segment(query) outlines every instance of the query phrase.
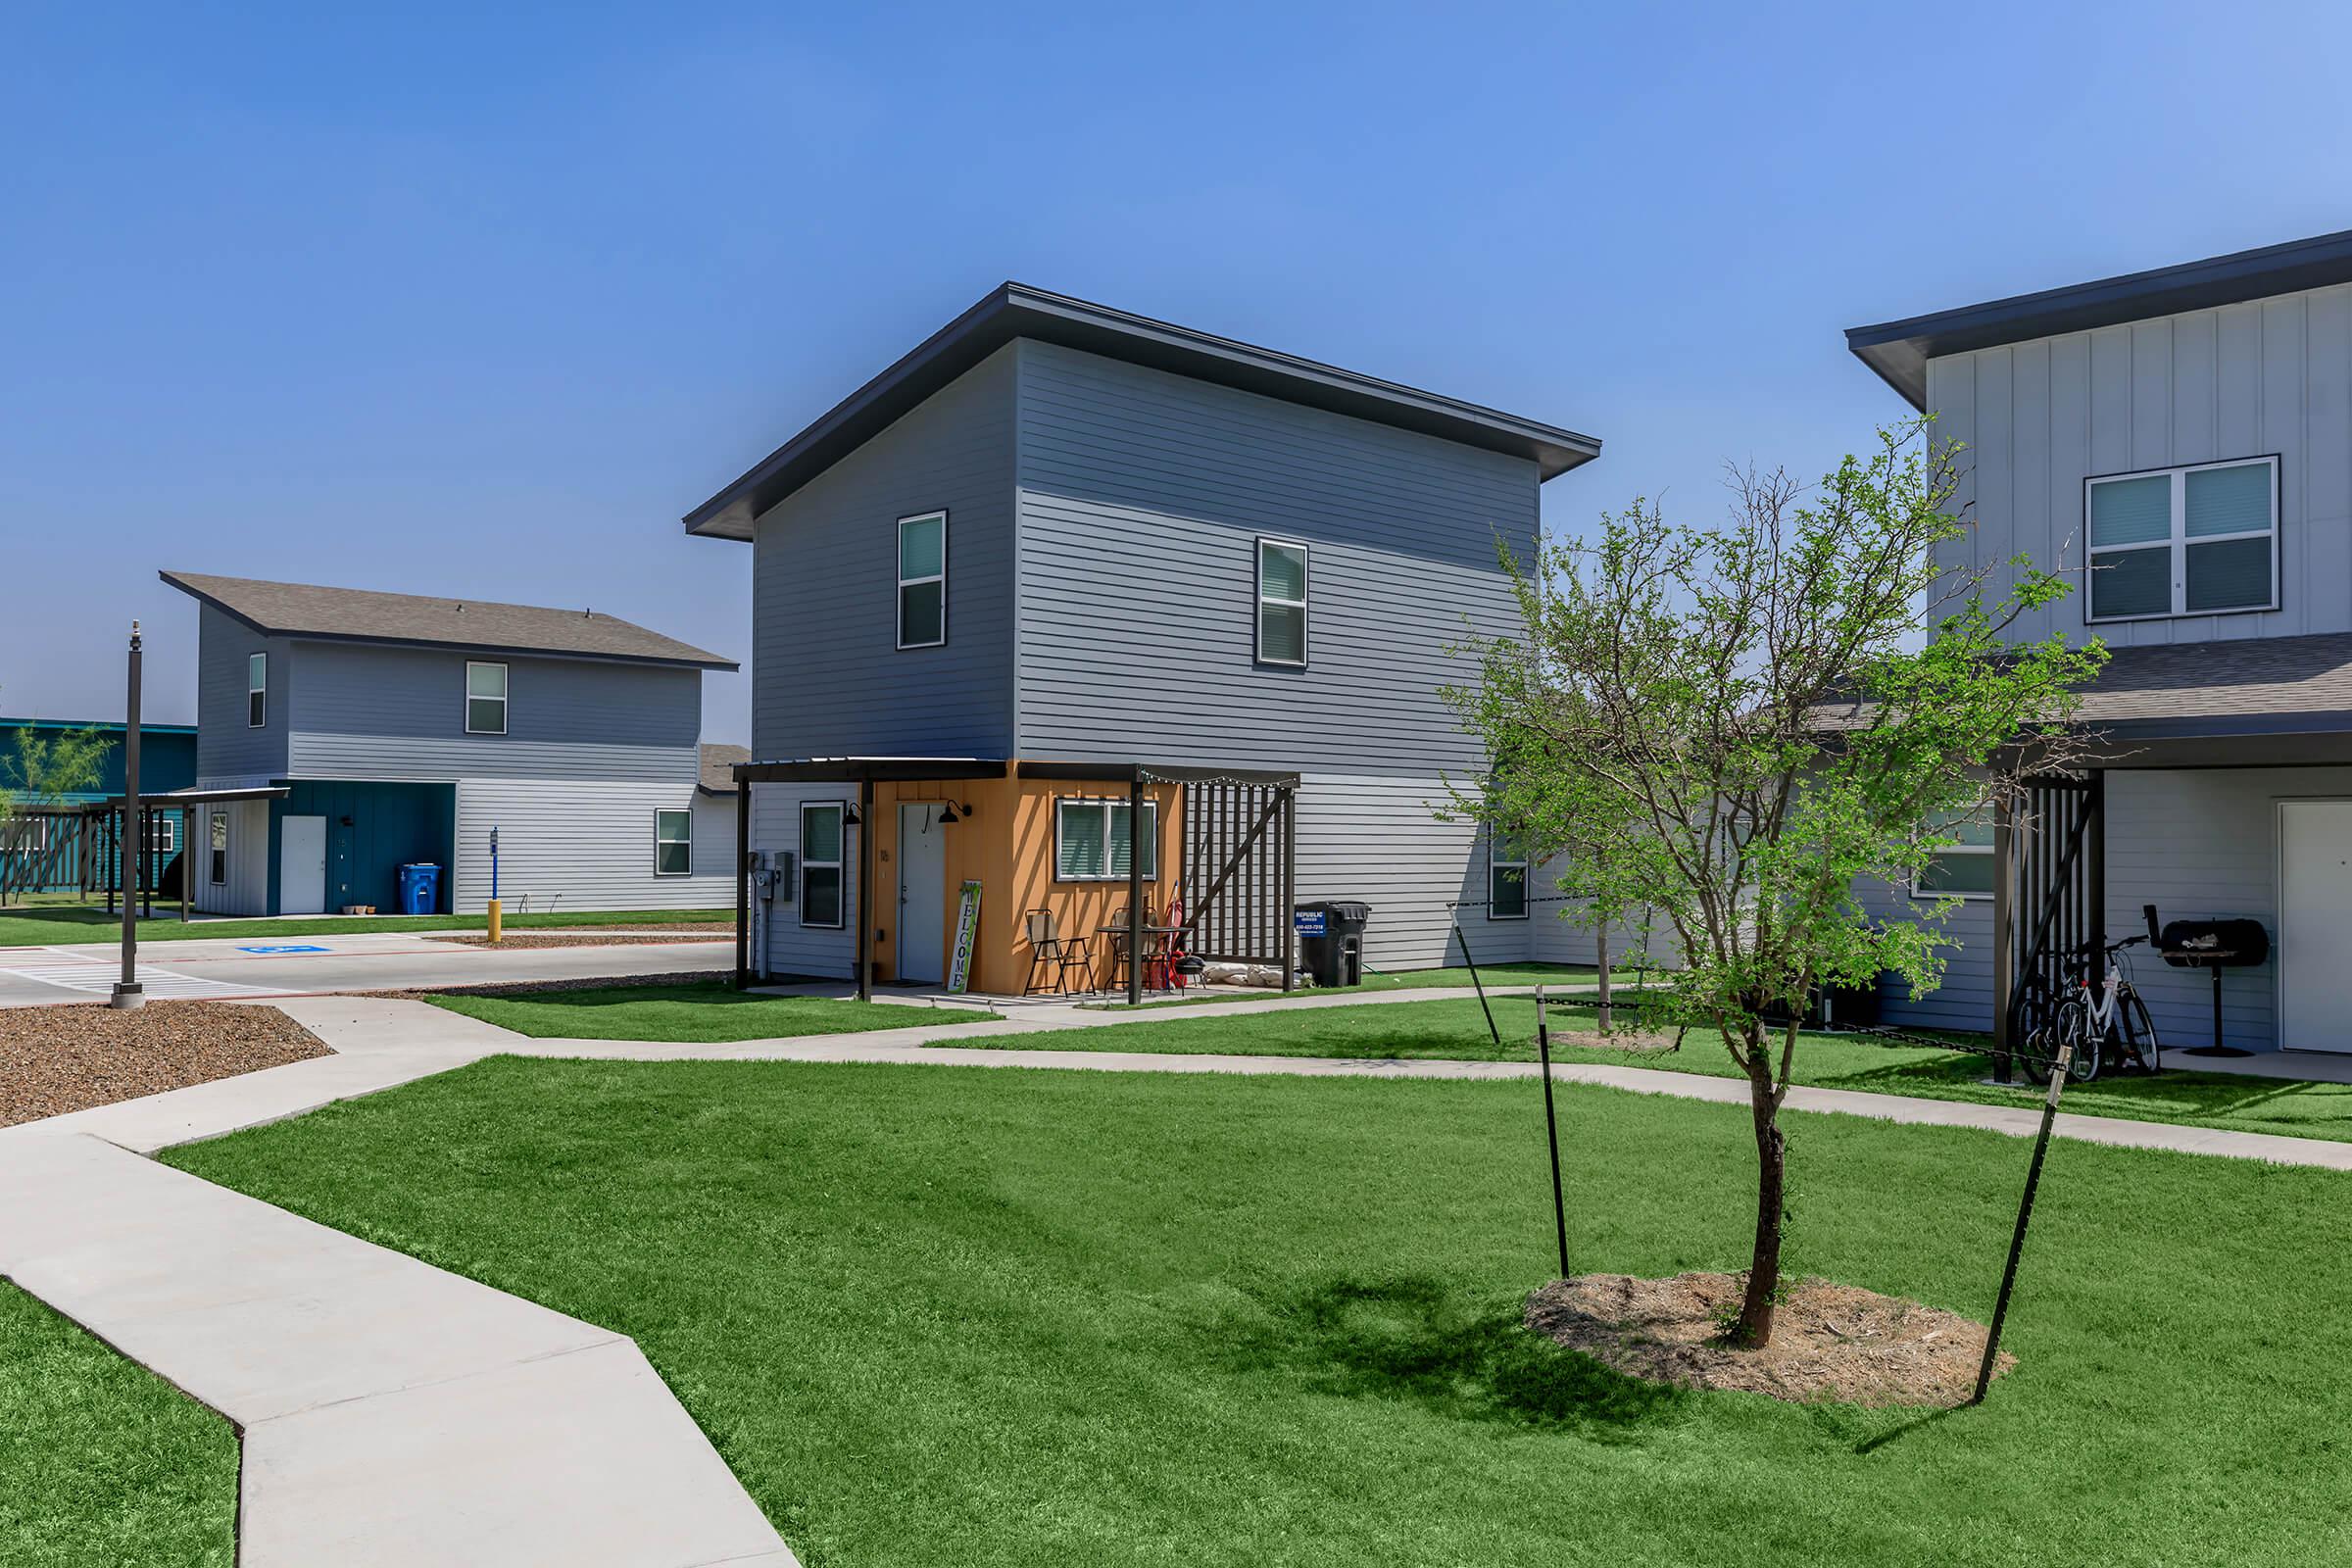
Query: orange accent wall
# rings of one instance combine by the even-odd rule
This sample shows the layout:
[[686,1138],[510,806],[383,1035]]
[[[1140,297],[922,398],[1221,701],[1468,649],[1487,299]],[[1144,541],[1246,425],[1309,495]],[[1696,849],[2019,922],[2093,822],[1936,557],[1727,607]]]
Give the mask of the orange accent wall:
[[[874,952],[881,976],[895,978],[899,805],[952,801],[972,813],[948,827],[942,951],[952,960],[961,883],[977,879],[983,887],[969,990],[974,992],[1018,995],[1026,985],[1033,956],[1024,930],[1028,910],[1051,907],[1063,937],[1085,935],[1098,984],[1110,976],[1107,942],[1096,931],[1127,898],[1127,882],[1055,883],[1054,803],[1056,798],[1126,799],[1124,785],[1007,777],[965,781],[879,783],[875,786],[872,907],[881,915]],[[1157,803],[1159,878],[1144,882],[1144,896],[1152,919],[1160,919],[1182,865],[1182,788],[1175,785],[1152,785],[1146,794]]]

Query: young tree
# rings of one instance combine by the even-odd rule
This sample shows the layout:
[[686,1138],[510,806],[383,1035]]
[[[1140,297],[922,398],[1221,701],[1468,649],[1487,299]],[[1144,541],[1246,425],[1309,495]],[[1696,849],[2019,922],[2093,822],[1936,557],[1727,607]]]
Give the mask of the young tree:
[[60,731],[48,736],[28,726],[17,730],[12,755],[0,760],[0,808],[11,806],[38,808],[55,806],[71,794],[95,790],[103,775],[104,763],[115,743],[92,726]]
[[1710,1028],[1747,1081],[1759,1178],[1752,1253],[1734,1345],[1766,1345],[1779,1293],[1787,1147],[1777,1119],[1790,1080],[1801,1017],[1817,985],[1871,986],[1889,969],[1925,993],[1940,978],[1940,924],[1957,901],[1940,901],[1921,919],[1873,920],[1855,892],[1858,880],[1911,881],[1961,822],[1984,817],[2024,774],[2069,765],[2073,691],[2104,662],[2103,649],[2005,639],[2018,616],[2067,594],[2067,583],[2022,559],[1982,567],[1938,566],[1937,548],[1964,539],[1972,524],[1955,503],[1958,450],[1922,421],[1881,432],[1879,446],[1808,490],[1779,471],[1735,470],[1733,517],[1721,528],[1674,527],[1645,500],[1604,520],[1596,542],[1544,545],[1532,568],[1511,567],[1525,625],[1522,636],[1478,642],[1480,684],[1446,694],[1497,764],[1477,790],[1455,789],[1457,807],[1535,843],[1569,846],[1559,891],[1600,910],[1649,909],[1677,950],[1663,984],[1644,993],[1651,1025]]

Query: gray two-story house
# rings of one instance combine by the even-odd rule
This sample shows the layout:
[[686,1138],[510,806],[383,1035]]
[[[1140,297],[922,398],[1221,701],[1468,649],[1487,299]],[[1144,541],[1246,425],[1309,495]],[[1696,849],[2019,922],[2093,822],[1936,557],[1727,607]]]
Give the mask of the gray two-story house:
[[752,545],[756,626],[750,842],[775,872],[757,910],[755,968],[838,975],[858,964],[909,983],[942,979],[963,931],[975,987],[1017,992],[1032,974],[1037,913],[1103,960],[1117,939],[1103,929],[1139,891],[1153,922],[1188,926],[1193,950],[1272,957],[1298,901],[1353,898],[1373,906],[1367,957],[1406,967],[1444,961],[1456,917],[1482,956],[1519,958],[1576,936],[1530,909],[1528,869],[1470,822],[1439,820],[1447,778],[1475,784],[1487,762],[1440,695],[1476,673],[1460,643],[1516,629],[1518,609],[1497,550],[1526,559],[1538,535],[1538,487],[1597,455],[1598,442],[1573,431],[1017,284],[1003,285],[687,515],[689,532]]
[[395,906],[401,865],[441,866],[433,912],[478,912],[492,894],[491,833],[498,833],[498,889],[509,909],[716,907],[732,902],[736,852],[731,782],[708,775],[700,742],[703,671],[737,667],[720,657],[602,612],[280,583],[166,570],[161,579],[199,601],[196,797],[217,797],[193,806],[188,872],[195,907],[218,914],[298,914]]
[[1921,899],[1957,895],[1968,902],[1949,929],[1961,942],[1943,987],[1930,997],[1885,996],[1896,1018],[1978,1029],[2018,1017],[2010,1002],[2073,966],[2066,949],[2143,932],[2147,905],[2164,919],[2240,919],[2228,964],[2178,968],[2140,951],[2134,973],[2167,1046],[2208,1047],[2215,1026],[2213,977],[2221,979],[2221,1029],[2228,1049],[2352,1051],[2352,233],[2341,233],[1854,329],[1850,350],[1967,453],[1960,504],[1972,525],[1951,564],[1996,568],[2015,554],[2077,574],[2078,593],[2017,626],[2016,637],[2101,638],[2113,659],[2083,704],[2082,722],[2099,737],[2101,767],[2038,786],[2027,810],[1940,858],[1919,889],[1876,890],[1881,911],[1898,918]]

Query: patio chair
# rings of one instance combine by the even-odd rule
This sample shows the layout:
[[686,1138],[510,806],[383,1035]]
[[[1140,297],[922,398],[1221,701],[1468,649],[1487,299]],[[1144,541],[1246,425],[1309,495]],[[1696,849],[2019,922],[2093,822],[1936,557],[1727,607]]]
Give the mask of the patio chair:
[[1068,994],[1068,973],[1073,968],[1080,970],[1091,984],[1091,961],[1085,936],[1063,938],[1058,932],[1056,919],[1050,908],[1041,907],[1028,911],[1024,918],[1025,934],[1033,950],[1032,965],[1023,995]]

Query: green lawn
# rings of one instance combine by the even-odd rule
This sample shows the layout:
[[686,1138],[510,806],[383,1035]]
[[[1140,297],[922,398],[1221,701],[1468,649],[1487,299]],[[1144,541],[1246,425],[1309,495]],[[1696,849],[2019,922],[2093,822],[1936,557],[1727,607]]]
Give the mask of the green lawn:
[[[260,919],[199,919],[183,924],[177,917],[175,904],[168,917],[159,899],[156,915],[139,923],[141,942],[223,938],[272,938],[412,930],[482,930],[487,923],[481,915],[378,916],[331,916]],[[106,942],[120,931],[120,916],[89,906],[37,906],[0,907],[0,947]],[[507,914],[503,923],[509,929],[589,926],[657,927],[669,924],[734,920],[730,909],[604,911],[566,910],[536,914]]]
[[535,1038],[642,1040],[663,1042],[724,1042],[975,1022],[999,1016],[983,1010],[801,997],[770,997],[735,992],[725,981],[553,990],[493,997],[441,994],[424,997],[429,1004]]
[[87,1564],[225,1567],[233,1560],[239,1462],[237,1440],[229,1425],[14,1287],[0,1282],[0,1560],[14,1568],[87,1568]]
[[[1047,1032],[989,1044],[1029,1050],[1126,1051],[1322,1056],[1534,1060],[1534,1003],[1507,996],[1491,1000],[1503,1044],[1494,1046],[1476,999],[1282,1011],[1233,1017],[1124,1024],[1108,1035],[1098,1028]],[[2352,1087],[2169,1070],[2156,1078],[2115,1075],[2066,1089],[2063,1108],[2079,1113],[2352,1142]],[[1990,1058],[1972,1053],[1877,1044],[1858,1037],[1806,1035],[1800,1039],[1795,1077],[1802,1084],[1993,1104],[2030,1104],[2038,1101],[2038,1085],[2002,1090],[1978,1082],[1990,1072]],[[1630,1051],[1574,1044],[1593,1023],[1590,1005],[1553,1005],[1555,1060],[1622,1064],[1725,1077],[1738,1075],[1720,1042],[1713,1035],[1693,1030],[1680,1052]]]
[[[1179,1007],[1248,1000],[1294,1001],[1418,988],[1472,988],[1471,972],[1463,966],[1420,970],[1367,973],[1361,985],[1302,990],[1286,995],[1277,990],[1223,987],[1214,995],[1154,998],[1136,1005],[1145,1008]],[[1480,966],[1477,981],[1489,990],[1534,987],[1538,984],[1587,987],[1597,982],[1598,968],[1590,964],[1521,963]],[[1082,1004],[1102,1010],[1134,1010],[1124,1001]],[[1612,984],[1631,987],[1637,977],[1629,971],[1612,973]]]
[[[1521,1296],[1550,1275],[1551,1224],[1539,1101],[1532,1085],[726,1063],[640,1064],[496,1060],[165,1156],[173,1164],[635,1337],[810,1568],[891,1564],[1454,1565],[2306,1564],[2352,1559],[2352,1488],[2338,1446],[2352,1382],[2352,1180],[2332,1173],[2065,1143],[2053,1150],[2007,1342],[2023,1360],[1984,1408],[1944,1414],[1783,1405],[1752,1395],[1673,1395],[1631,1383],[1514,1328]],[[1996,1135],[1794,1114],[1791,1266],[1984,1316],[1996,1286],[2028,1146]],[[1753,1142],[1739,1109],[1569,1086],[1559,1100],[1574,1250],[1583,1266],[1653,1274],[1739,1264],[1749,1224]]]

